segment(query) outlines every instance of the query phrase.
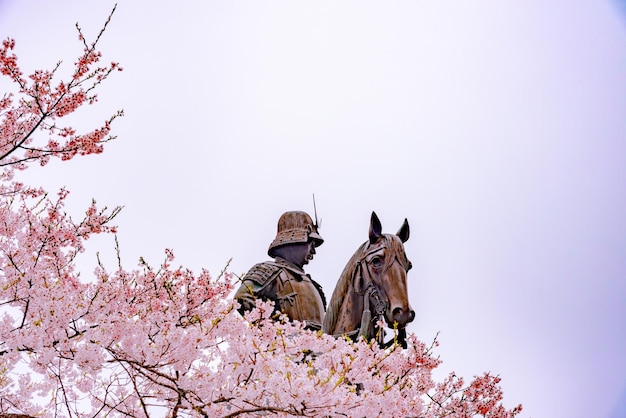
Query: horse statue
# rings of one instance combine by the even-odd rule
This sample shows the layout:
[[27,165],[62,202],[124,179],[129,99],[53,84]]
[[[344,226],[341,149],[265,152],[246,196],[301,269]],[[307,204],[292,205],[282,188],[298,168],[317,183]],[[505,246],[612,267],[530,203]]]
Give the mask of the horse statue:
[[335,287],[324,318],[323,331],[334,336],[345,336],[354,340],[361,336],[368,340],[375,339],[382,346],[387,346],[384,342],[384,331],[378,327],[379,320],[384,319],[388,326],[397,329],[399,343],[406,349],[406,325],[414,320],[415,314],[408,301],[407,286],[407,273],[411,267],[411,263],[407,258],[403,244],[408,240],[410,232],[406,218],[396,235],[383,233],[381,223],[376,213],[372,212],[369,230],[369,240],[361,245],[347,263]]

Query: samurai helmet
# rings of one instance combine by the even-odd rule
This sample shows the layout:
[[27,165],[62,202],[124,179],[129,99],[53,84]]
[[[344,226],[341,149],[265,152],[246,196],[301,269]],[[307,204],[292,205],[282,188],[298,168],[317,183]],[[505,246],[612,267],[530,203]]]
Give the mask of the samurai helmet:
[[281,246],[293,243],[305,243],[312,239],[316,247],[320,246],[324,241],[318,232],[318,226],[306,212],[300,211],[290,211],[284,213],[279,219],[277,229],[277,235],[270,245],[268,251],[269,257],[274,257],[274,249]]

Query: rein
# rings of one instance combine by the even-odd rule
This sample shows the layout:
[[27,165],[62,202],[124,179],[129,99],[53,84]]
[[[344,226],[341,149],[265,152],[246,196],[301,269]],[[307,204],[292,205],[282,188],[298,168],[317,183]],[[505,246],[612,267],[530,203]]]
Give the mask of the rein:
[[[366,289],[363,293],[363,304],[364,308],[362,314],[360,327],[358,330],[358,335],[362,335],[366,339],[371,339],[378,337],[379,344],[382,344],[382,334],[376,335],[375,328],[376,330],[375,323],[384,318],[384,314],[387,304],[382,298],[379,290],[373,282],[369,282]],[[374,302],[374,315],[373,317],[370,308],[370,302],[373,298]]]

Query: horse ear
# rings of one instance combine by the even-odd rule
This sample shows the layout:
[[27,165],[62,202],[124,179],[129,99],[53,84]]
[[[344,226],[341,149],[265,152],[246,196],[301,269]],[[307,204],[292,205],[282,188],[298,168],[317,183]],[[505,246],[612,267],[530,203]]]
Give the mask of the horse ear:
[[396,234],[404,244],[409,238],[410,234],[410,230],[408,222],[406,218],[405,218],[404,222]]
[[382,233],[382,228],[381,223],[375,212],[372,212],[370,225],[369,232],[369,240],[371,244],[375,243],[381,235]]

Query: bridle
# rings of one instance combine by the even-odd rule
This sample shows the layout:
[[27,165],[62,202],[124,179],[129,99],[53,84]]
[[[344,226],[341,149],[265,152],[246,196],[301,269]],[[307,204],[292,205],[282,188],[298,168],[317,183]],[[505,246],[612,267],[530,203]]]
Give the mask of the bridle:
[[[382,250],[388,251],[388,248],[386,244],[375,246],[375,248],[369,248],[372,244],[368,244],[365,252],[356,262],[357,267],[354,274],[355,279],[359,273],[363,279],[361,287],[357,287],[356,293],[363,298],[363,311],[361,317],[360,328],[343,334],[354,340],[360,335],[367,340],[376,339],[380,346],[386,348],[392,345],[394,340],[384,344],[384,333],[377,326],[378,321],[384,320],[385,312],[389,305],[387,298],[383,297],[382,293],[379,288],[372,279],[372,274],[370,271],[367,259],[374,254]],[[393,258],[385,257],[385,262],[379,274],[382,275],[391,268],[394,263],[399,263],[406,272],[408,269],[407,262],[398,258],[398,252],[396,251]],[[406,348],[406,328],[398,328],[398,333],[397,342],[401,344],[403,348]]]

